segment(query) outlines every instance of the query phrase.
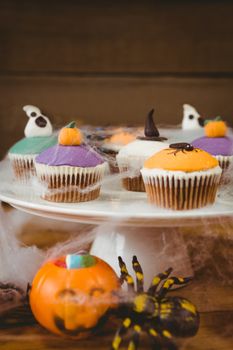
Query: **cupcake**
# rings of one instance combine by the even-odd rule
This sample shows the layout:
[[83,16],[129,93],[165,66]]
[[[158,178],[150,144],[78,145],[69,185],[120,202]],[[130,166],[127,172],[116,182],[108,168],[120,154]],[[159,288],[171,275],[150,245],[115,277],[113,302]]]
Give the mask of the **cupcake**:
[[145,161],[143,169],[141,171],[148,198],[150,202],[166,209],[180,210],[184,210],[200,208],[214,203],[222,171],[218,164],[217,159],[213,157],[208,153],[200,149],[196,149],[191,145],[186,143],[171,144],[168,148],[157,153]]
[[44,150],[56,144],[57,142],[57,136],[53,134],[52,126],[48,118],[41,113],[40,109],[34,106],[28,105],[23,107],[23,109],[26,113],[29,119],[24,131],[25,137],[19,141],[10,148],[8,152],[8,157],[11,163],[16,177],[21,180],[28,180],[31,175],[35,175],[35,168],[34,161],[37,155],[41,153]]
[[73,122],[61,129],[58,139],[58,144],[44,151],[37,157],[35,162],[37,175],[39,179],[45,186],[45,190],[41,197],[47,200],[57,202],[80,202],[94,200],[99,196],[101,183],[104,173],[106,164],[101,156],[87,145],[83,143],[83,136],[80,130],[75,127],[75,122]]
[[205,136],[197,139],[192,142],[193,146],[204,150],[209,153],[216,158],[219,162],[220,167],[224,170],[222,171],[225,172],[229,166],[233,163],[233,138],[226,136],[227,132],[227,128],[226,123],[222,121],[220,117],[218,117],[214,120],[205,120]]
[[121,130],[123,129],[118,129],[115,134],[114,134],[110,137],[106,139],[105,140],[100,148],[103,153],[107,155],[109,165],[111,173],[118,173],[119,169],[116,160],[116,156],[118,153],[123,147],[136,139],[136,137],[134,134],[127,131]]
[[140,171],[141,170],[146,159],[163,149],[169,147],[169,144],[164,142],[166,138],[160,136],[159,132],[155,125],[153,120],[153,116],[154,110],[152,109],[149,113],[146,120],[145,124],[144,135],[143,137],[139,137],[134,141],[125,146],[121,149],[116,157],[120,172],[122,173],[122,184],[125,189],[129,191],[134,191],[141,192],[145,191],[144,185]]

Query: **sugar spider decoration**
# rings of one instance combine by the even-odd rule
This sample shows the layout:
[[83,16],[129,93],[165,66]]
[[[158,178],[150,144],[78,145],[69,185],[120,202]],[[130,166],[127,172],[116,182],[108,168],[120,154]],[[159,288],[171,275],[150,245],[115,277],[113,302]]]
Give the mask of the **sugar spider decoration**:
[[172,336],[186,337],[195,335],[199,327],[199,315],[194,305],[186,299],[180,297],[170,296],[166,296],[167,292],[174,286],[183,286],[191,281],[191,277],[182,278],[169,276],[173,269],[171,268],[155,276],[148,290],[144,292],[144,278],[142,269],[135,255],[132,261],[132,265],[136,275],[136,290],[135,287],[133,277],[129,274],[126,265],[120,256],[118,259],[121,272],[120,278],[122,283],[126,281],[128,288],[129,296],[133,295],[124,307],[124,319],[121,326],[116,333],[112,343],[112,349],[116,350],[120,349],[123,335],[131,330],[131,335],[127,350],[137,350],[141,333],[146,332],[152,340],[153,348],[158,350],[161,349],[173,350],[177,349],[177,345],[172,340]]
[[187,143],[173,143],[175,144],[171,144],[170,143],[169,148],[175,150],[168,154],[174,154],[176,156],[177,153],[181,151],[183,153],[184,153],[192,151],[198,152],[198,149],[195,149],[191,144]]

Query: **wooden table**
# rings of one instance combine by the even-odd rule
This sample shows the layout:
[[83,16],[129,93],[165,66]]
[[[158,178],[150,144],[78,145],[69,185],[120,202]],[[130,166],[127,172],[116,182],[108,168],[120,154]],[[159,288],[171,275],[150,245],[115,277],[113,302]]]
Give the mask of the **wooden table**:
[[[231,350],[233,347],[233,328],[232,257],[233,254],[232,237],[229,236],[229,232],[233,233],[233,221],[229,220],[216,226],[210,227],[213,231],[213,237],[205,236],[206,229],[200,228],[193,237],[190,232],[191,228],[186,228],[183,233],[189,250],[195,273],[195,279],[190,285],[183,289],[176,292],[176,295],[185,296],[191,300],[197,305],[201,315],[201,322],[199,332],[194,338],[182,339],[178,339],[176,343],[180,344],[180,348],[190,350]],[[105,328],[100,335],[88,339],[76,341],[58,337],[50,333],[44,329],[36,322],[27,306],[25,305],[11,311],[0,318],[0,349],[14,350],[51,349],[87,349],[109,349],[114,331],[111,327]],[[41,248],[52,246],[55,242],[67,239],[75,230],[74,224],[69,224],[61,225],[54,221],[48,220],[46,225],[45,219],[39,219],[35,217],[22,214],[26,219],[21,221],[21,226],[19,229],[20,238],[22,242],[29,245],[34,244]],[[198,254],[205,243],[208,244],[209,252],[203,261],[198,262]],[[151,349],[147,337],[143,335],[140,347],[140,349]]]

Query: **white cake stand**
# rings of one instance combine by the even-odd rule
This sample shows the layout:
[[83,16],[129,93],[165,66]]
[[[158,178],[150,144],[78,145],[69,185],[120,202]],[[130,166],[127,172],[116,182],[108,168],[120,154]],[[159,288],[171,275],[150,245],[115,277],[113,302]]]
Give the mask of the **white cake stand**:
[[223,218],[233,217],[233,201],[231,196],[227,199],[221,198],[221,193],[214,205],[203,209],[186,211],[176,211],[160,209],[147,203],[146,194],[125,191],[121,187],[119,179],[115,176],[109,178],[103,184],[100,197],[94,201],[83,203],[68,204],[48,202],[40,198],[40,188],[35,181],[27,184],[19,184],[12,175],[8,160],[0,162],[0,199],[18,209],[39,216],[56,219],[96,225],[96,235],[91,249],[91,253],[107,261],[114,269],[118,270],[117,256],[122,256],[130,267],[132,256],[136,255],[142,264],[146,275],[145,284],[149,284],[154,274],[172,266],[174,267],[174,273],[181,275],[192,275],[192,269],[186,246],[180,231],[180,227],[193,225],[193,232],[197,224],[200,225],[201,220],[205,223]]

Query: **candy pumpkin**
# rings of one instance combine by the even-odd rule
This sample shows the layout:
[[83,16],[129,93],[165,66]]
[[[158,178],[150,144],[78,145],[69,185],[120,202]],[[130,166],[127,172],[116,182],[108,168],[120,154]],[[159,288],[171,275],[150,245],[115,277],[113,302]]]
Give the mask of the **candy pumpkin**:
[[57,334],[80,338],[87,336],[92,331],[94,331],[100,319],[110,307],[114,307],[115,299],[113,292],[119,289],[119,280],[116,274],[110,266],[102,260],[94,256],[88,255],[67,255],[56,260],[45,263],[38,272],[33,281],[29,297],[31,309],[35,317],[39,323],[49,330]]
[[67,146],[75,146],[80,145],[83,141],[83,136],[81,132],[77,127],[76,129],[76,123],[74,122],[72,122],[65,127],[61,129],[58,137],[58,141],[60,145]]
[[213,137],[211,138],[219,137],[223,137],[226,135],[227,129],[226,123],[223,121],[222,121],[220,117],[218,117],[213,120],[207,120],[205,123],[205,135],[208,137]]

